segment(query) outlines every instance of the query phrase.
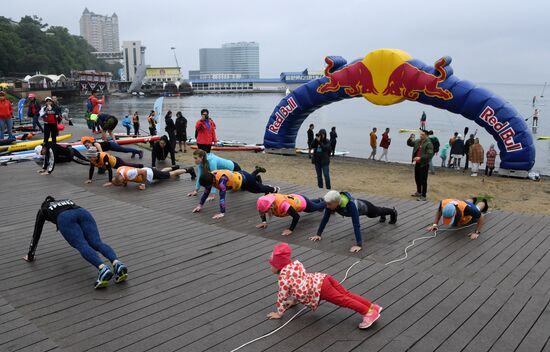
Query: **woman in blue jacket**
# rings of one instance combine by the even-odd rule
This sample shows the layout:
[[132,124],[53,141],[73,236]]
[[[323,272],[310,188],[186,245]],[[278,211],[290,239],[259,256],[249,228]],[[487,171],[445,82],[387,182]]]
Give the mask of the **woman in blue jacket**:
[[[207,154],[204,150],[198,149],[194,151],[193,156],[194,162],[197,166],[197,176],[196,187],[194,191],[188,194],[188,196],[196,196],[200,188],[199,180],[201,176],[204,172],[209,172],[214,170],[218,170],[241,171],[241,167],[235,162],[230,160],[219,157],[212,153]],[[211,194],[207,200],[210,201],[215,199],[216,188],[212,188]]]

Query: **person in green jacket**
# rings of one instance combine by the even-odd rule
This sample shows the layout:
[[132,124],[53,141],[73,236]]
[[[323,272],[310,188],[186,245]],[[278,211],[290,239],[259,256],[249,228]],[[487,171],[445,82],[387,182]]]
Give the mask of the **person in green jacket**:
[[413,147],[412,160],[415,164],[415,179],[417,190],[412,196],[417,198],[420,201],[426,201],[427,185],[429,170],[429,163],[434,154],[434,148],[428,137],[427,132],[420,130],[420,139],[415,139],[415,135],[412,133],[407,141],[407,146]]

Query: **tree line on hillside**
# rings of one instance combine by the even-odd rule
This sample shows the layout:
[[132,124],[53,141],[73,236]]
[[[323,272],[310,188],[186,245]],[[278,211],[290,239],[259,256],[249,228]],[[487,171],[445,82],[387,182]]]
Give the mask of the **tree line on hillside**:
[[118,64],[109,64],[94,57],[91,53],[96,50],[83,38],[69,33],[67,28],[59,26],[52,26],[42,23],[42,19],[36,16],[25,16],[17,23],[8,18],[0,16],[0,76],[24,76],[28,74],[32,75],[38,72],[45,74],[62,74],[69,75],[71,70],[86,70],[90,69],[115,73],[122,66]]

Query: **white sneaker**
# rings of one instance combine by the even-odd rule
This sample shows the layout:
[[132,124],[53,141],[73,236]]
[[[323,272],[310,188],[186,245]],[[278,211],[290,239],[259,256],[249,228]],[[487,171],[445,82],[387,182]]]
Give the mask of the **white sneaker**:
[[472,177],[476,177],[479,175],[476,173],[472,173],[471,175]]

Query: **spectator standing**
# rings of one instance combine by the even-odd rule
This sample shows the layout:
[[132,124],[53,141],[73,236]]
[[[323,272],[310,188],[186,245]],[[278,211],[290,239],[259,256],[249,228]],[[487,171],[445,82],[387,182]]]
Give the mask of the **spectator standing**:
[[446,143],[443,148],[441,148],[439,155],[441,159],[441,166],[442,168],[446,167],[446,161],[448,152],[450,147],[449,143]]
[[379,159],[380,161],[384,157],[385,157],[385,161],[388,162],[388,158],[387,155],[389,147],[391,143],[391,139],[389,136],[390,129],[386,128],[384,133],[382,134],[382,138],[380,143],[380,147],[381,147],[383,151]]
[[314,141],[312,142],[313,156],[313,162],[315,165],[317,175],[318,185],[319,188],[323,188],[323,176],[324,174],[326,189],[331,189],[331,185],[329,171],[330,157],[331,149],[329,140],[327,138],[326,129],[321,129],[316,135]]
[[[433,146],[434,152],[434,156],[438,154],[440,147],[440,143],[437,137],[433,135],[433,131],[431,129],[429,132],[428,130],[429,139]],[[435,168],[433,164],[433,156],[430,160],[429,165],[429,170],[432,175],[436,174],[435,173]]]
[[30,93],[28,96],[29,101],[28,105],[28,109],[27,116],[31,118],[32,118],[32,124],[34,130],[37,126],[41,132],[45,132],[39,120],[41,107],[40,104],[33,93]]
[[123,118],[122,123],[122,124],[126,129],[128,137],[131,134],[132,122],[129,115],[127,115]]
[[418,201],[426,201],[428,176],[429,172],[429,162],[433,155],[433,146],[429,139],[426,131],[420,131],[420,139],[415,139],[415,135],[412,133],[407,142],[407,146],[413,147],[412,160],[415,164],[415,180],[417,191],[412,196],[417,198]]
[[175,122],[176,132],[176,138],[179,144],[179,151],[182,152],[182,143],[183,145],[183,152],[185,153],[187,152],[187,148],[186,144],[187,140],[187,120],[182,114],[180,110],[176,114],[177,117]]
[[458,170],[460,169],[461,160],[465,153],[465,147],[462,135],[458,134],[455,141],[454,142],[451,147],[451,156],[453,160],[453,167]]
[[497,152],[494,147],[494,144],[491,144],[486,154],[486,162],[485,175],[490,176],[492,176],[495,167],[495,163],[497,154]]
[[0,91],[0,139],[4,139],[6,132],[9,139],[15,139],[15,138],[12,132],[13,124],[13,119],[12,121],[13,114],[13,110],[12,103],[7,99],[4,91]]
[[[449,145],[452,151],[452,146],[456,140],[457,136],[458,136],[458,132],[455,131],[453,135],[449,140]],[[450,152],[448,164],[447,166],[450,168],[453,162],[452,152],[451,154]]]
[[90,117],[89,115],[90,122],[90,126],[93,132],[94,133],[99,132],[99,128],[98,130],[96,123],[97,117],[101,109],[101,106],[105,104],[105,98],[104,96],[100,99],[97,98],[97,94],[98,90],[97,89],[93,89],[89,98],[88,97],[89,102],[87,105],[92,109],[89,109]]
[[208,109],[201,109],[201,118],[197,122],[195,126],[196,132],[196,137],[197,147],[203,150],[209,154],[213,143],[217,143],[216,131],[216,125],[214,121],[210,118]]
[[149,126],[149,131],[151,136],[157,135],[157,129],[156,127],[157,123],[155,118],[156,114],[156,113],[153,109],[148,116],[147,119]]
[[377,134],[376,136],[377,129],[375,126],[370,134],[370,145],[372,149],[372,151],[368,159],[370,159],[375,160],[377,144]]
[[137,135],[138,137],[140,128],[139,115],[137,111],[133,114],[132,121],[134,129],[134,133],[136,137]]
[[172,118],[172,112],[170,109],[165,116],[165,130],[168,135],[170,144],[171,151],[175,154],[176,138],[176,127],[173,119]]
[[337,142],[337,138],[338,138],[336,131],[336,127],[333,126],[331,129],[330,136],[331,154],[333,157],[335,154],[335,150]]
[[420,128],[421,130],[425,130],[426,128],[426,123],[427,117],[425,111],[423,111],[420,119]]
[[59,109],[57,105],[53,101],[51,97],[45,97],[45,104],[42,108],[40,114],[44,120],[44,144],[46,144],[51,136],[53,144],[56,144],[56,138],[58,134],[58,124],[61,120],[61,114]]
[[312,154],[312,144],[314,140],[314,124],[310,124],[308,129],[307,131],[307,135],[308,153],[310,160],[312,157],[311,152]]
[[475,177],[476,175],[477,177],[479,169],[482,164],[483,164],[484,160],[484,150],[480,143],[478,138],[475,138],[473,143],[470,147],[469,156],[470,156],[470,160],[472,164],[472,172],[471,176]]
[[469,138],[465,143],[464,147],[465,155],[465,162],[464,171],[465,173],[469,166],[470,157],[469,156],[470,147],[474,144],[474,138],[475,138],[474,134],[470,134]]

